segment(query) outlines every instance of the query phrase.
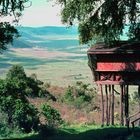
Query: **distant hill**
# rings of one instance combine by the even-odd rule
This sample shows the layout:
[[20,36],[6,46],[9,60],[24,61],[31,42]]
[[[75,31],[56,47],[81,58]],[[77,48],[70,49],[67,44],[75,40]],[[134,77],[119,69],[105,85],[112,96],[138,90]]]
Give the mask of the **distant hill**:
[[16,48],[32,48],[33,47],[31,43],[30,45],[30,43],[25,41],[25,40],[18,38],[20,39],[15,39],[13,42],[13,47]]
[[[14,40],[13,45],[14,48],[30,48],[35,47],[51,49],[51,50],[53,49],[62,51],[63,50],[68,48],[66,47],[77,46],[79,45],[78,36],[78,31],[77,27],[71,27],[67,28],[65,27],[61,27],[47,26],[45,27],[17,27],[17,29],[19,32],[21,36],[17,39]],[[75,49],[78,47],[74,47]],[[69,50],[70,52],[70,49]]]
[[33,35],[53,35],[51,34],[57,35],[55,34],[60,35],[77,35],[78,33],[77,27],[60,27],[50,26],[47,26],[43,27],[18,27],[16,28],[20,31],[21,35],[24,35],[29,37]]

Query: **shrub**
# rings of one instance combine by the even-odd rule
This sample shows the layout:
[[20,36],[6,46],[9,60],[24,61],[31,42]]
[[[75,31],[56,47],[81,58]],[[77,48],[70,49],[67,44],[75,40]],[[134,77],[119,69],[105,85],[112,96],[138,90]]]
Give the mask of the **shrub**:
[[132,99],[131,100],[135,102],[139,103],[140,99],[138,92],[134,92],[131,96],[132,96]]
[[47,101],[48,100],[56,101],[57,100],[55,96],[53,96],[50,92],[45,89],[43,88],[45,87],[42,87],[39,92],[39,97],[46,97]]
[[47,104],[43,104],[41,107],[42,111],[42,113],[45,117],[49,127],[58,127],[61,123],[62,125],[63,121],[60,114],[57,110],[53,108],[49,105],[46,103]]
[[91,102],[94,98],[96,94],[96,90],[92,88],[89,88],[89,84],[85,84],[81,82],[77,82],[75,86],[68,86],[68,88],[66,90],[62,100],[63,100],[68,103],[71,104],[73,104],[76,108],[80,109],[81,107],[87,103]]
[[44,88],[46,88],[46,89],[51,87],[51,83],[50,82],[46,82],[45,84],[44,82],[44,86],[43,84]]
[[29,90],[27,91],[31,90],[29,91],[31,92],[28,92],[27,96],[32,97],[39,97],[39,93],[41,89],[38,84],[38,82],[34,79],[30,77],[28,77],[27,76],[26,81],[27,87],[25,88]]
[[6,78],[7,80],[16,78],[24,80],[26,79],[26,75],[24,71],[24,68],[20,65],[13,65],[8,72],[6,76]]
[[68,87],[65,92],[64,96],[64,100],[67,102],[70,102],[74,100],[73,91],[73,87],[69,86]]
[[22,131],[27,132],[31,132],[33,130],[38,130],[39,118],[38,114],[39,114],[38,110],[32,105],[28,103],[24,103],[20,100],[16,100],[15,103],[15,110],[13,115],[13,119],[14,123],[15,124],[20,127]]
[[[5,80],[0,80],[0,108],[7,116],[7,122],[10,128],[11,127],[17,127],[22,128],[22,130],[26,132],[30,132],[33,128],[35,131],[39,122],[38,111],[30,104],[26,98],[27,92],[26,73],[25,75],[24,71],[21,66],[13,66],[9,71]],[[17,76],[16,74],[17,71]],[[29,93],[29,88],[28,91]]]
[[[29,77],[27,77],[23,67],[19,65],[13,65],[13,67],[11,67],[11,68],[8,72],[6,76],[6,80],[10,82],[11,80],[11,82],[15,82],[14,85],[15,88],[15,84],[18,89],[20,86],[19,92],[22,94],[26,94],[26,96],[31,97],[45,97],[45,96],[47,92],[46,88],[44,92],[42,92],[42,88],[43,82],[37,79],[37,75],[35,74],[33,74]],[[14,93],[13,90],[12,92]]]
[[10,128],[9,127],[7,121],[7,115],[0,110],[0,139],[3,137],[7,137],[12,133],[12,129]]

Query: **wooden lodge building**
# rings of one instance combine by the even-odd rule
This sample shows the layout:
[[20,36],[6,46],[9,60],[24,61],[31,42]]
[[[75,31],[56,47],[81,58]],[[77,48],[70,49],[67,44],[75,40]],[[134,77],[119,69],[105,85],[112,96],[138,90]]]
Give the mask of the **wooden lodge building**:
[[[129,126],[129,99],[128,101],[129,93],[129,85],[137,85],[138,87],[138,92],[140,97],[140,43],[138,42],[129,43],[127,42],[121,42],[120,44],[114,47],[108,48],[105,44],[101,43],[99,43],[95,45],[88,50],[89,65],[92,71],[93,75],[93,81],[98,85],[100,94],[101,94],[101,100],[102,120],[102,126],[104,126],[105,122],[105,120],[107,125],[114,125],[114,96],[116,91],[115,89],[115,85],[120,85],[120,94],[119,92],[120,98],[120,124]],[[106,101],[105,103],[104,101],[104,97]],[[105,93],[102,92],[105,91]],[[104,88],[105,90],[102,89]],[[139,114],[139,109],[138,112]]]

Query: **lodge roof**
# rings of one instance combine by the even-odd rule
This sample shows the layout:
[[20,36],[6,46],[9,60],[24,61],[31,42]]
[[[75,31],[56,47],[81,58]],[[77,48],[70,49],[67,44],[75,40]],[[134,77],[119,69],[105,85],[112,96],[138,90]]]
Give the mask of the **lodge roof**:
[[129,54],[136,53],[140,53],[140,42],[135,42],[121,41],[119,44],[114,47],[109,47],[104,43],[101,42],[94,45],[89,49],[87,53],[90,54],[116,54],[114,53],[118,54],[123,53],[129,53],[127,54],[131,53]]

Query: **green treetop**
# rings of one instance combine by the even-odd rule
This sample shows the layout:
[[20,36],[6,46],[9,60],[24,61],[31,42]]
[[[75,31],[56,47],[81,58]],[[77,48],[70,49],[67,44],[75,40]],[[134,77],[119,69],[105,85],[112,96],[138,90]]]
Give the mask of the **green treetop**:
[[[24,4],[30,0],[0,0],[0,14],[1,18],[5,16],[14,16],[14,20],[12,21],[17,22],[18,22],[18,17],[22,16],[21,15],[22,10],[23,11],[25,7]],[[18,31],[14,28],[15,27],[11,25],[7,22],[0,22],[0,51],[4,50],[6,49],[8,44],[13,42],[13,40],[14,38],[19,36],[18,33]]]
[[80,43],[87,43],[97,37],[101,38],[107,43],[113,42],[117,40],[120,40],[120,36],[122,35],[124,27],[128,24],[129,29],[128,38],[132,40],[139,41],[140,39],[140,0],[57,0],[62,6],[62,14],[61,12],[62,18],[62,22],[70,25],[77,24],[78,22],[79,27],[80,39]]

